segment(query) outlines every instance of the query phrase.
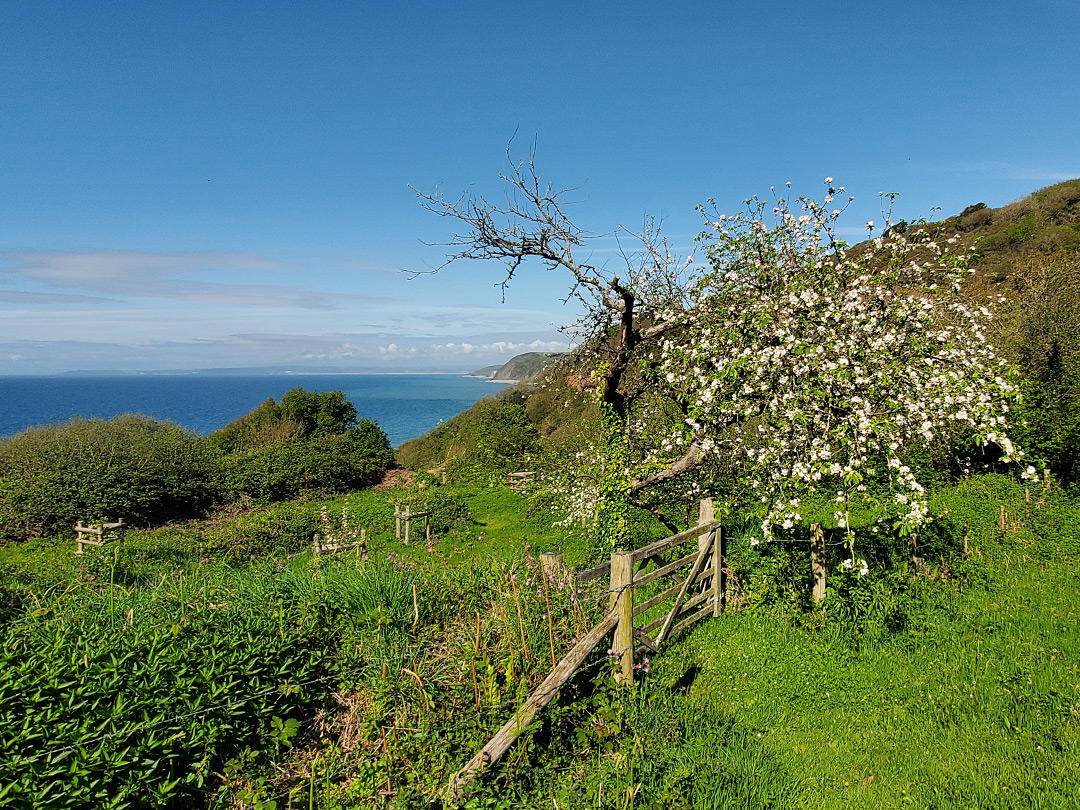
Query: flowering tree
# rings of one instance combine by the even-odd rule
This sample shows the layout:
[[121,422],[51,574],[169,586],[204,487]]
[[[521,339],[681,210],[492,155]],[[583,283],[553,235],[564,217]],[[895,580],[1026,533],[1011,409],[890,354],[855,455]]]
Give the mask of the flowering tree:
[[706,473],[710,459],[735,460],[742,485],[762,505],[764,534],[799,521],[801,500],[824,491],[836,498],[836,523],[847,527],[852,500],[872,500],[881,520],[892,519],[902,532],[912,531],[928,519],[926,493],[902,458],[905,450],[939,441],[962,427],[976,444],[995,444],[1009,461],[1018,457],[1007,435],[1008,403],[1015,393],[1007,368],[984,337],[991,312],[964,296],[968,254],[954,251],[958,240],[938,238],[927,224],[893,226],[884,208],[886,230],[875,237],[874,223],[867,223],[868,240],[852,248],[836,235],[842,208],[831,208],[837,189],[827,177],[823,203],[804,198],[747,199],[743,211],[730,217],[701,207],[708,228],[699,238],[706,259],[700,266],[675,258],[651,231],[641,235],[642,251],[626,260],[625,278],[575,259],[586,237],[563,216],[558,193],[543,185],[529,161],[503,177],[512,189],[509,207],[422,195],[428,207],[469,224],[469,231],[449,243],[464,248],[449,258],[496,258],[508,264],[507,284],[528,258],[571,273],[571,294],[587,304],[590,327],[578,357],[588,357],[601,425],[594,443],[578,448],[554,488],[577,517],[589,519],[616,546],[624,537],[626,510],[632,505],[649,506],[648,493],[687,480],[715,487]]
[[658,380],[686,402],[689,418],[652,452],[658,459],[671,458],[674,447],[697,446],[702,454],[726,451],[743,457],[742,474],[767,510],[763,526],[767,538],[777,522],[786,528],[799,519],[800,498],[822,491],[835,493],[837,525],[848,526],[851,498],[869,499],[871,479],[889,497],[877,501],[880,519],[893,518],[901,531],[911,531],[928,519],[926,493],[902,458],[903,451],[956,435],[958,426],[978,445],[995,444],[1007,461],[1020,457],[1007,435],[1006,415],[1015,392],[1006,364],[985,339],[991,312],[964,296],[963,281],[969,271],[966,252],[954,252],[957,238],[940,239],[927,224],[894,227],[884,211],[886,231],[874,238],[874,223],[867,222],[868,240],[852,248],[837,237],[835,227],[842,210],[828,208],[836,191],[827,177],[824,204],[800,197],[792,207],[783,196],[768,202],[752,197],[743,212],[731,217],[707,212],[708,230],[700,236],[708,261],[694,280],[693,307],[680,313],[686,329],[662,342]]

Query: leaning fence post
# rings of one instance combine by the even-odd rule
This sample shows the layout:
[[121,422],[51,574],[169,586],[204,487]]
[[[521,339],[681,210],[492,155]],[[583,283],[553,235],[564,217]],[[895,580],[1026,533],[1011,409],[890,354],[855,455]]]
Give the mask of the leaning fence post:
[[819,523],[814,523],[811,527],[811,540],[810,544],[812,571],[814,583],[812,596],[814,603],[819,603],[825,598],[826,590],[825,548],[823,531]]
[[712,554],[712,579],[713,587],[714,617],[719,617],[726,603],[726,543],[722,528],[717,526],[710,534],[713,543]]
[[613,552],[611,559],[610,578],[610,609],[617,613],[618,619],[612,647],[613,653],[619,656],[621,666],[617,679],[624,682],[633,683],[634,655],[633,616],[633,552]]

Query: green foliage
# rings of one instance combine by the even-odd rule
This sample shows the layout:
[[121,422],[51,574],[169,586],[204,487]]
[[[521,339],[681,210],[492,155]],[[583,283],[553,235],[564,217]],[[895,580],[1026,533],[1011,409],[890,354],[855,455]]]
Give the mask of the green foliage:
[[71,528],[79,520],[123,519],[132,524],[157,524],[202,513],[216,500],[214,453],[204,440],[170,422],[162,422],[138,415],[122,415],[109,420],[77,419],[61,425],[29,429],[0,443],[0,536],[8,539],[32,537]]
[[[305,682],[326,672],[327,655],[312,639],[281,632],[282,624],[265,611],[230,609],[183,593],[176,584],[168,593],[179,598],[112,598],[99,593],[44,606],[5,628],[0,664],[0,781],[5,805],[43,808],[88,807],[123,808],[188,805],[205,794],[226,757],[271,730],[273,720],[322,703],[322,691]],[[295,615],[298,606],[285,604],[282,608]],[[125,611],[133,611],[130,625]]]
[[308,494],[326,494],[363,488],[377,482],[392,459],[388,440],[372,421],[365,420],[362,426],[350,429],[342,435],[322,434],[233,452],[221,458],[223,490],[231,500],[244,496],[259,502],[282,501]]
[[1062,182],[1042,189],[1022,199],[1000,208],[989,208],[982,204],[969,206],[958,216],[946,219],[941,223],[946,232],[959,234],[964,245],[976,247],[976,263],[981,274],[998,282],[1006,281],[1016,259],[1035,253],[1080,250],[1080,179]]
[[1016,266],[1010,281],[1017,291],[1008,303],[1003,324],[999,327],[997,339],[1014,359],[1023,374],[1022,399],[1013,420],[1018,438],[1034,461],[1048,465],[1058,479],[1069,484],[1078,482],[1080,451],[1080,252],[1032,257]]
[[626,427],[609,406],[600,401],[599,408],[602,418],[604,438],[603,468],[601,472],[599,490],[595,513],[595,530],[597,545],[606,551],[630,548],[629,525],[631,490],[630,465],[630,447]]
[[[400,546],[387,536],[389,506],[403,491],[368,490],[348,497],[349,526],[368,525],[370,563],[350,553],[312,559],[304,553],[319,504],[289,504],[131,535],[124,546],[89,554],[77,569],[54,540],[0,548],[0,793],[0,806],[74,806],[426,807],[531,691],[558,659],[608,604],[603,578],[580,593],[558,576],[545,582],[530,548],[560,549],[560,534],[542,533],[523,516],[524,498],[501,487],[439,487],[430,479],[419,493],[448,517],[467,512],[433,549]],[[465,807],[909,807],[1072,808],[1080,788],[1073,765],[1080,751],[1076,714],[1080,645],[1075,618],[1080,550],[1080,503],[1058,488],[1046,493],[1003,475],[981,475],[932,493],[933,523],[918,535],[924,564],[909,572],[905,544],[892,536],[875,539],[872,521],[853,511],[857,553],[869,561],[868,575],[844,567],[841,530],[827,528],[829,594],[816,610],[809,604],[807,547],[793,531],[752,549],[754,518],[725,517],[735,599],[726,614],[673,638],[633,689],[614,685],[601,648],[500,762],[473,783]],[[252,562],[226,549],[247,539],[279,558]],[[832,508],[825,500],[803,510],[816,520]],[[965,559],[959,542],[966,523],[972,552]],[[1009,528],[997,528],[1002,505]]]
[[310,392],[298,387],[286,392],[279,404],[271,397],[246,415],[235,420],[211,435],[211,441],[224,453],[255,449],[270,444],[277,444],[292,439],[328,435],[339,435],[357,425],[357,411],[340,390],[329,392]]
[[283,395],[280,406],[281,418],[299,423],[302,427],[304,436],[331,434],[340,435],[357,423],[357,411],[340,390],[329,392],[308,392],[301,388],[294,388]]
[[401,465],[414,469],[446,468],[447,477],[456,481],[484,480],[503,481],[507,472],[527,469],[540,448],[540,435],[530,420],[523,405],[511,401],[483,399],[465,412],[420,438],[403,444],[398,453]]
[[169,423],[129,414],[106,421],[76,419],[64,425],[30,429],[0,443],[0,539],[23,539],[69,529],[79,520],[123,519],[130,524],[152,525],[200,515],[219,502],[246,499],[261,502],[282,501],[313,493],[343,492],[371,485],[393,461],[393,451],[385,434],[373,420],[357,419],[355,410],[340,392],[310,393],[298,388],[287,393],[279,406],[271,399],[207,439]]
[[198,555],[214,560],[226,560],[245,562],[252,558],[263,559],[270,557],[283,558],[310,549],[314,535],[319,529],[318,510],[314,503],[286,502],[252,510],[226,510],[192,528]]

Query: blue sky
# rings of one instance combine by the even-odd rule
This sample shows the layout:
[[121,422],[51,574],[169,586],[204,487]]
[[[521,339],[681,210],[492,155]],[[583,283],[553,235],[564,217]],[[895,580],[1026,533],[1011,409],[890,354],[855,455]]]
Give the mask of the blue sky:
[[[438,265],[451,223],[421,210],[410,187],[498,194],[507,143],[521,157],[535,138],[539,170],[558,187],[578,187],[572,212],[580,225],[597,234],[640,227],[644,213],[658,215],[675,246],[689,251],[701,223],[693,207],[713,196],[722,210],[737,210],[741,199],[791,180],[797,193],[817,194],[828,175],[857,196],[845,219],[853,234],[879,214],[877,191],[899,191],[901,216],[951,214],[976,201],[997,206],[1080,172],[1080,4],[1073,2],[984,2],[560,3],[34,2],[0,6],[0,375],[70,370],[279,366],[384,371],[469,370],[529,349],[553,349],[566,342],[557,329],[576,315],[559,304],[567,279],[538,269],[522,277],[500,301],[498,266],[455,265],[434,276],[406,273]],[[617,258],[613,237],[594,242],[595,259]]]

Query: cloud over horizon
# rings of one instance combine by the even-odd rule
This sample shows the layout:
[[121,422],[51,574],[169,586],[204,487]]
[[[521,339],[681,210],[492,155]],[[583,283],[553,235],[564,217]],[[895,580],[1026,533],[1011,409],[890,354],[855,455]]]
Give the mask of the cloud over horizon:
[[309,279],[310,274],[290,263],[241,252],[207,251],[172,254],[113,249],[96,249],[83,251],[42,250],[36,251],[8,251],[0,254],[0,276],[28,281],[52,289],[85,291],[111,296],[111,299],[67,293],[67,299],[53,293],[25,290],[7,290],[0,292],[0,300],[47,304],[115,300],[119,297],[150,298],[226,306],[291,308],[325,310],[341,309],[345,302],[385,303],[396,299],[388,297],[321,291],[298,286],[235,281],[225,282],[216,279],[229,274],[260,277],[269,272],[291,271]]

